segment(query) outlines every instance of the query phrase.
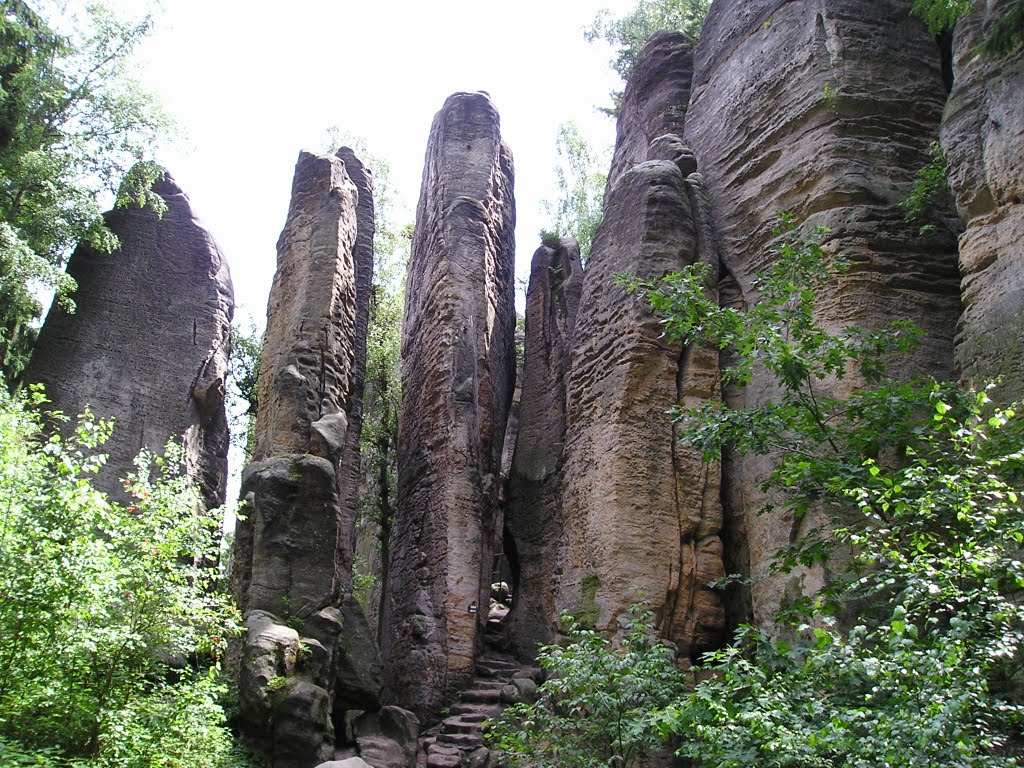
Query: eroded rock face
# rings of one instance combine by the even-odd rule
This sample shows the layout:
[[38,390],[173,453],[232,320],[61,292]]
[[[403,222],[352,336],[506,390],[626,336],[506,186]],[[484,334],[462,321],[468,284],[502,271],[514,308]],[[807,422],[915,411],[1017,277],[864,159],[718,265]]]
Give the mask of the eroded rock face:
[[565,238],[557,248],[542,245],[533,256],[526,306],[523,375],[516,441],[508,479],[505,506],[505,525],[515,546],[512,555],[518,568],[519,578],[513,585],[514,606],[507,620],[511,647],[520,657],[533,657],[537,644],[554,641],[557,613],[555,606],[557,547],[562,535],[559,485],[565,435],[566,381],[573,333],[583,285],[583,273],[578,242]]
[[513,237],[512,160],[500,137],[498,114],[485,93],[458,93],[450,97],[435,118],[428,145],[406,292],[402,397],[398,442],[399,484],[382,643],[389,700],[423,717],[435,714],[473,674],[478,634],[486,617],[502,446],[514,375]]
[[[381,670],[375,644],[362,612],[350,592],[362,382],[365,369],[365,339],[372,264],[372,202],[360,201],[371,194],[370,178],[354,156],[299,155],[287,221],[278,244],[278,267],[268,306],[268,321],[260,372],[260,404],[255,431],[254,462],[244,471],[242,491],[247,517],[237,528],[233,585],[247,621],[240,672],[241,710],[246,731],[277,768],[305,768],[334,756],[335,730],[346,709],[375,709],[380,707]],[[269,657],[286,660],[275,681],[265,682],[263,670]],[[290,639],[295,634],[296,662],[288,667]]]
[[[721,252],[721,285],[730,304],[747,308],[757,300],[751,282],[767,262],[778,211],[791,211],[799,222],[830,227],[825,250],[848,258],[855,266],[819,297],[820,319],[829,327],[877,328],[896,318],[911,319],[928,333],[920,351],[893,362],[896,374],[927,373],[948,377],[952,371],[952,333],[959,310],[955,233],[939,224],[935,233],[923,237],[916,226],[904,222],[898,204],[909,195],[916,171],[929,162],[927,147],[936,138],[945,95],[937,47],[920,22],[909,14],[910,2],[880,3],[858,0],[829,3],[792,3],[779,0],[716,0],[709,13],[695,59],[696,71],[685,133],[703,172]],[[729,569],[765,575],[773,552],[799,532],[784,514],[755,515],[764,498],[759,487],[768,466],[763,461],[729,456],[724,492],[727,531],[742,544],[730,550],[748,562],[731,561]],[[787,587],[785,579],[772,577],[753,587],[753,620],[769,625]],[[754,406],[773,396],[771,383],[759,378],[741,392],[726,392],[730,404]]]
[[163,216],[135,207],[117,209],[104,215],[108,226],[119,238],[122,246],[112,254],[99,253],[83,243],[75,250],[67,269],[78,285],[74,315],[54,306],[48,315],[25,376],[26,381],[43,383],[54,408],[76,416],[88,405],[96,416],[115,420],[114,436],[103,449],[110,456],[95,485],[118,499],[124,495],[120,479],[133,469],[132,460],[142,447],[161,452],[169,438],[184,442],[187,475],[200,484],[207,509],[223,505],[226,486],[228,436],[224,400],[233,294],[227,262],[209,232],[199,222],[185,194],[168,174],[152,187],[168,206]]
[[621,175],[640,162],[651,159],[651,144],[659,137],[669,135],[682,136],[689,101],[693,71],[693,51],[683,36],[669,32],[660,32],[649,40],[637,60],[624,93],[616,127],[616,142],[606,194],[610,193]]
[[1024,246],[1024,97],[1024,57],[1018,55],[994,60],[978,54],[976,47],[985,37],[991,22],[1014,5],[1014,0],[995,0],[975,4],[974,10],[957,23],[954,39],[954,85],[943,117],[942,144],[947,157],[950,184],[966,229],[960,240],[963,312],[956,341],[956,362],[966,384],[981,388],[1002,376],[997,397],[1006,403],[1024,397]]
[[678,446],[668,412],[677,403],[692,404],[717,395],[717,354],[666,343],[659,321],[643,298],[613,284],[615,275],[626,271],[644,279],[655,279],[702,259],[716,264],[713,246],[698,223],[706,214],[700,178],[666,159],[642,162],[623,174],[608,196],[605,219],[599,227],[587,269],[574,337],[567,393],[567,417],[562,505],[565,549],[557,605],[600,629],[614,632],[638,592],[649,601],[661,634],[676,643],[683,657],[694,657],[721,641],[725,617],[719,598],[705,585],[724,574],[720,538],[719,471],[717,465],[704,465],[698,454]]

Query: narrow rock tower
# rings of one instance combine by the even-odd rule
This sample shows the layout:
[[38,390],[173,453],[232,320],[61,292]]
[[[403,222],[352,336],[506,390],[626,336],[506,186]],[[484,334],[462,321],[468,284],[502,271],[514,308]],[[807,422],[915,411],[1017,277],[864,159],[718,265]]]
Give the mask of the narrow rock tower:
[[391,701],[424,716],[435,714],[473,676],[479,633],[487,616],[503,439],[514,379],[514,215],[512,158],[500,135],[498,113],[485,93],[458,93],[449,97],[433,121],[426,157],[407,284],[403,352],[402,401],[398,441],[399,485],[382,638],[386,691]]
[[380,708],[380,667],[375,645],[361,610],[351,594],[352,522],[354,518],[366,326],[372,270],[373,208],[371,178],[352,153],[342,150],[337,157],[301,153],[296,168],[288,217],[278,243],[278,266],[268,305],[268,319],[260,370],[260,389],[253,461],[244,471],[242,489],[247,518],[237,528],[232,582],[248,630],[242,644],[239,690],[241,719],[249,736],[277,768],[304,768],[334,757],[335,731],[343,724],[346,710],[374,710]]

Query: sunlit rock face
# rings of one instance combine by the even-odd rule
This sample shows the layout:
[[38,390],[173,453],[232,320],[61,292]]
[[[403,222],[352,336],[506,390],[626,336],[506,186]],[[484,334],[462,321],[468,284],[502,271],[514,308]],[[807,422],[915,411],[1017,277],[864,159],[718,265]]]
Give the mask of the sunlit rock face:
[[954,39],[954,84],[944,113],[941,143],[948,159],[949,179],[966,229],[960,240],[963,312],[956,342],[956,362],[965,382],[979,388],[1000,379],[996,392],[1002,402],[1018,401],[1024,394],[1024,234],[1024,59],[1019,55],[994,59],[978,54],[977,46],[983,41],[994,20],[1014,6],[1013,0],[997,0],[975,4],[974,10],[957,23]]
[[[928,146],[936,140],[946,93],[940,70],[940,51],[919,20],[909,15],[910,3],[849,0],[826,3],[795,3],[776,0],[716,0],[711,7],[695,58],[695,75],[685,132],[704,177],[720,248],[723,301],[744,308],[757,302],[752,280],[771,258],[769,250],[779,211],[791,211],[798,222],[829,227],[825,249],[852,262],[850,271],[833,281],[819,298],[820,320],[835,330],[851,324],[872,329],[901,317],[915,322],[928,334],[918,352],[893,361],[896,374],[927,373],[945,377],[952,375],[952,342],[959,306],[955,226],[948,226],[950,211],[936,210],[933,233],[921,235],[917,224],[906,224],[898,204],[910,194],[917,170],[929,163]],[[729,569],[764,576],[774,551],[800,534],[800,526],[780,510],[759,517],[755,512],[766,499],[759,488],[768,466],[764,460],[728,456],[723,492]],[[751,588],[753,619],[767,626],[788,589],[801,586],[772,575]],[[756,406],[773,396],[772,383],[761,377],[741,391],[724,393],[732,406]]]
[[[643,298],[614,283],[621,272],[652,280],[702,260],[717,270],[717,256],[709,225],[706,197],[693,155],[681,138],[692,76],[692,53],[681,36],[667,33],[652,38],[642,53],[624,94],[604,211],[581,285],[553,283],[554,275],[575,281],[573,267],[547,268],[552,255],[538,250],[529,291],[539,304],[528,305],[525,374],[520,433],[510,486],[509,525],[516,541],[523,581],[516,592],[512,632],[518,653],[529,653],[528,641],[551,640],[560,610],[568,610],[586,625],[617,632],[632,602],[647,599],[661,634],[676,643],[684,660],[720,642],[724,628],[724,609],[706,583],[723,575],[718,465],[705,465],[695,453],[678,445],[668,411],[678,403],[695,404],[717,395],[717,354],[666,342],[659,321]],[[528,393],[533,381],[544,382],[552,406],[538,400],[536,416],[526,409],[539,397]],[[523,436],[547,434],[548,445],[540,446]],[[568,312],[580,290],[578,312]],[[557,485],[546,476],[558,469]],[[572,289],[573,302],[559,294]],[[562,313],[576,319],[568,328]],[[547,539],[545,552],[533,553]]]
[[184,191],[167,174],[152,187],[168,207],[163,215],[133,206],[117,209],[104,215],[108,226],[121,242],[113,253],[99,253],[84,242],[75,250],[67,269],[78,285],[73,315],[55,305],[48,315],[26,374],[26,381],[44,383],[52,407],[74,417],[88,406],[96,416],[116,422],[113,438],[103,447],[109,458],[95,485],[117,498],[124,496],[120,480],[133,469],[132,460],[142,447],[161,452],[169,438],[184,442],[187,475],[200,485],[207,509],[223,505],[226,487],[228,435],[224,400],[233,294],[227,262],[212,236],[199,222]]
[[566,383],[572,340],[583,283],[583,272],[578,243],[568,237],[556,246],[542,245],[533,256],[526,302],[523,375],[516,441],[508,478],[505,508],[506,548],[518,575],[512,585],[514,601],[508,620],[511,647],[522,657],[535,655],[537,644],[555,640],[558,546],[563,534],[560,488],[566,415]]
[[260,370],[260,387],[253,460],[243,473],[242,494],[246,518],[237,527],[232,585],[245,616],[247,632],[242,641],[240,676],[240,713],[247,735],[276,768],[303,768],[334,756],[335,737],[347,709],[373,710],[380,707],[381,669],[373,638],[361,610],[350,594],[353,530],[369,289],[372,274],[372,188],[369,176],[352,153],[343,149],[337,157],[301,153],[296,168],[289,211],[278,245],[278,266],[268,304],[268,319]]
[[389,700],[422,715],[436,714],[472,676],[479,633],[487,614],[502,448],[514,378],[513,230],[514,218],[512,159],[500,136],[498,114],[485,93],[457,93],[449,98],[434,120],[427,149],[407,284],[403,344],[402,402],[398,440],[398,499],[381,642]]

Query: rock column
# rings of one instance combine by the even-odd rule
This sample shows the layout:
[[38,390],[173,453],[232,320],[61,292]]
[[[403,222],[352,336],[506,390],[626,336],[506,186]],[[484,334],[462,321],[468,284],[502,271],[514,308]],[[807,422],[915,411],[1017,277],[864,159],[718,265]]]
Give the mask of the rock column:
[[[684,133],[702,168],[721,251],[721,286],[728,302],[742,309],[756,304],[755,277],[768,263],[778,212],[791,211],[798,222],[828,227],[825,251],[851,261],[851,270],[831,282],[818,298],[819,320],[834,330],[850,325],[874,330],[897,318],[911,319],[928,333],[920,350],[893,361],[893,373],[951,375],[953,331],[959,311],[955,232],[939,207],[931,234],[920,234],[918,225],[905,222],[899,204],[909,196],[917,170],[929,163],[929,146],[937,137],[945,93],[939,48],[919,20],[910,15],[911,3],[846,0],[795,3],[776,0],[716,0],[709,12],[695,58],[696,73]],[[753,621],[768,627],[787,593],[814,590],[821,574],[766,575],[774,552],[817,521],[812,514],[799,523],[782,510],[757,515],[766,499],[760,488],[771,462],[755,457],[726,457],[729,468],[723,491],[727,529],[734,533],[730,570],[749,572],[759,579],[752,591]],[[754,407],[777,396],[773,382],[759,376],[744,389],[725,393],[730,405]],[[849,376],[842,385],[851,389],[858,383]]]
[[996,391],[1001,402],[1019,400],[1024,394],[1024,254],[1024,76],[1024,55],[993,57],[978,53],[978,45],[985,39],[994,20],[1014,7],[1015,0],[975,3],[972,12],[958,21],[954,37],[954,84],[943,116],[942,143],[948,162],[950,183],[966,229],[960,240],[963,312],[956,340],[956,363],[967,384],[982,388],[1002,377]]
[[345,709],[378,709],[381,683],[379,657],[362,612],[350,593],[352,544],[362,378],[365,362],[365,337],[372,264],[372,201],[369,177],[354,157],[320,156],[302,152],[297,163],[287,221],[278,243],[278,266],[268,305],[268,319],[260,372],[260,407],[257,417],[253,463],[244,470],[242,492],[247,518],[237,530],[233,580],[248,631],[243,643],[240,676],[241,717],[250,735],[276,768],[304,768],[334,757],[335,727],[343,724]]
[[566,414],[566,379],[583,282],[579,246],[574,239],[565,239],[556,247],[542,245],[533,256],[526,305],[523,374],[517,434],[507,485],[504,522],[515,548],[510,553],[518,577],[513,584],[513,607],[508,617],[510,645],[518,656],[528,658],[535,656],[537,643],[549,643],[555,640],[558,545],[563,533],[560,489]]
[[513,230],[514,221],[512,157],[500,138],[498,114],[485,93],[458,93],[448,98],[433,122],[427,150],[407,284],[403,349],[403,387],[398,440],[399,486],[382,637],[387,692],[392,701],[423,716],[435,715],[473,675],[479,635],[487,614],[503,441],[514,378]]
[[706,261],[717,275],[718,256],[710,228],[706,197],[694,157],[680,137],[692,73],[692,56],[682,36],[665,33],[652,38],[642,53],[625,91],[605,210],[586,269],[569,367],[562,500],[564,543],[556,607],[601,630],[616,632],[631,603],[647,599],[661,634],[676,643],[684,660],[720,643],[724,627],[723,605],[706,584],[723,575],[718,465],[705,465],[697,454],[678,445],[668,410],[717,397],[717,353],[667,343],[645,298],[613,283],[617,274],[627,272],[644,279],[656,279],[699,261]]

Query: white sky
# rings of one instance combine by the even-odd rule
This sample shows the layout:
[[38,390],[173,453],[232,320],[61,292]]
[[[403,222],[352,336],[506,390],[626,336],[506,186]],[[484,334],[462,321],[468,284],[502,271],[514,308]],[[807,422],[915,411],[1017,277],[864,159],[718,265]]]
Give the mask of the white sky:
[[[617,78],[608,67],[609,47],[583,41],[582,30],[603,6],[624,13],[635,0],[511,0],[435,0],[428,2],[353,0],[293,0],[289,3],[227,0],[164,0],[157,31],[141,50],[139,77],[178,122],[183,138],[159,156],[189,196],[199,217],[219,242],[231,265],[240,317],[251,314],[261,326],[276,259],[275,245],[286,215],[294,165],[300,148],[322,150],[329,126],[366,139],[370,151],[390,162],[392,182],[412,220],[431,120],[447,96],[458,90],[488,90],[501,115],[503,135],[515,159],[518,224],[517,273],[525,274],[545,218],[540,212],[540,199],[552,198],[557,124],[574,118],[596,144],[612,144],[615,125],[593,108],[606,103]],[[118,5],[141,9],[142,0],[122,0]]]

